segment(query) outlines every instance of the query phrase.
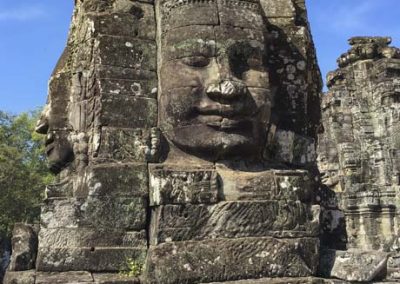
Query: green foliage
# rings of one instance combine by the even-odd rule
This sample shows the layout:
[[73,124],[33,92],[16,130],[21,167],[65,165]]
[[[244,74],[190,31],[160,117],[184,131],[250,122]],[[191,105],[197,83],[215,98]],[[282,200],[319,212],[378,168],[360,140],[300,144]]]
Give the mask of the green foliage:
[[126,277],[137,277],[141,275],[143,268],[143,263],[137,260],[132,258],[129,258],[126,260],[125,267],[120,271],[120,275]]
[[35,125],[40,113],[39,111],[25,113],[15,116],[0,111],[0,235],[9,235],[13,225],[16,222],[36,222],[39,216],[42,194],[47,183],[51,182],[52,176],[47,169],[44,153],[44,145],[42,136],[34,132]]

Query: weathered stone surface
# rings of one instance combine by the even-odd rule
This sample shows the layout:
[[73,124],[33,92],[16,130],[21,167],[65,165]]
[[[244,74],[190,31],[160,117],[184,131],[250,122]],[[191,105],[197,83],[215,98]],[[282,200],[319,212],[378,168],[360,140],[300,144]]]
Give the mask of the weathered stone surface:
[[127,247],[136,247],[146,249],[147,244],[146,231],[144,230],[138,232],[136,231],[126,231],[123,229],[118,230],[110,227],[109,230],[101,230],[94,228],[79,227],[75,228],[43,228],[39,232],[39,241],[49,247],[54,247],[58,248],[65,247],[114,247],[118,246]]
[[74,185],[72,181],[68,179],[67,179],[60,182],[47,185],[45,191],[45,198],[66,198],[70,197],[69,198],[73,196],[74,189]]
[[153,209],[151,230],[150,232],[152,245],[170,241],[198,240],[220,238],[233,238],[256,237],[270,236],[281,237],[302,237],[317,236],[319,232],[318,229],[319,225],[318,216],[312,216],[311,210],[309,206],[299,202],[277,201],[243,201],[239,202],[221,202],[216,205],[170,205],[160,206]]
[[[111,83],[114,80],[132,80],[144,82],[146,81],[153,82],[157,79],[157,75],[155,71],[151,71],[143,69],[129,68],[117,66],[107,66],[101,65],[97,67],[97,72],[100,79],[111,79]],[[105,85],[100,82],[100,87]],[[114,92],[105,92],[111,94]],[[110,82],[107,84],[111,84]]]
[[84,271],[76,271],[72,272],[63,272],[59,273],[37,272],[36,275],[36,280],[35,284],[53,284],[58,283],[62,284],[73,283],[93,283],[93,278],[91,274],[91,273]]
[[83,270],[100,272],[109,271],[119,272],[125,266],[126,262],[129,258],[144,262],[146,254],[146,249],[142,247],[141,248],[127,247],[111,247],[97,248],[93,247],[83,248],[66,248],[44,247],[45,246],[39,248],[36,266],[38,271],[60,272],[65,271],[78,271]]
[[131,37],[150,40],[155,40],[155,22],[154,9],[153,5],[137,2],[126,5],[123,9],[119,9],[118,13],[110,13],[101,15],[94,17],[94,30],[103,35],[107,35]]
[[127,277],[120,274],[112,274],[98,273],[94,273],[93,275],[94,281],[95,283],[102,284],[139,284],[141,283],[139,279],[134,277]]
[[292,18],[296,17],[296,8],[294,5],[294,1],[292,0],[284,0],[280,1],[268,0],[261,0],[261,4],[266,12],[266,16],[269,18]]
[[237,239],[217,239],[198,242],[179,242],[165,243],[154,247],[150,247],[146,269],[148,273],[148,283],[163,283],[167,284],[174,283],[185,284],[183,283],[222,281],[233,280],[244,278],[266,277],[270,276],[279,277],[289,276],[296,277],[309,276],[315,273],[318,261],[315,257],[318,247],[318,240],[310,238],[296,239],[249,238]]
[[190,170],[180,169],[151,165],[149,169],[150,189],[150,206],[169,204],[212,204],[218,202],[218,185],[217,174],[214,169],[204,169]]
[[157,92],[156,94],[157,82],[155,79],[151,80],[141,80],[121,79],[117,79],[105,78],[100,80],[99,84],[100,92],[104,94],[109,94],[135,97],[156,98]]
[[21,271],[33,269],[35,265],[35,261],[37,253],[38,239],[37,233],[34,227],[30,225],[22,223],[15,223],[12,234],[12,254],[10,264],[8,269],[12,271]]
[[146,42],[139,40],[120,36],[116,37],[108,36],[99,36],[95,45],[98,49],[97,53],[98,55],[98,64],[129,68],[142,69],[152,71],[156,70],[156,59],[154,56],[156,53],[156,47],[154,43],[146,41]]
[[125,128],[151,128],[156,126],[157,122],[157,101],[153,99],[140,97],[136,98],[124,95],[107,94],[103,96],[101,104],[102,104],[102,111],[100,122],[102,126]]
[[[319,168],[325,188],[320,191],[331,190],[331,196],[327,200],[322,192],[320,198],[324,216],[335,215],[341,218],[330,218],[331,224],[324,227],[327,242],[323,241],[326,246],[335,247],[338,240],[347,242],[347,247],[365,250],[388,250],[391,242],[398,232],[399,167],[398,159],[399,139],[398,135],[399,121],[399,106],[398,101],[400,70],[400,50],[389,45],[392,39],[385,37],[356,37],[349,40],[351,48],[338,59],[339,69],[327,74],[327,83],[329,90],[322,100],[322,119],[324,131],[319,138],[318,155]],[[332,203],[333,198],[338,201]],[[325,219],[329,224],[329,218]]]
[[333,280],[332,281],[324,279],[312,277],[299,277],[297,278],[268,278],[249,280],[228,281],[224,282],[214,282],[209,284],[213,284],[222,283],[229,284],[345,284],[345,282],[341,282]]
[[299,165],[308,165],[312,164],[316,162],[316,156],[315,141],[311,138],[299,135],[292,131],[277,130],[275,134],[273,142],[272,147],[279,149],[274,156],[277,160],[288,163]]
[[313,189],[310,178],[306,171],[278,171],[276,170],[260,172],[241,172],[218,168],[217,171],[223,184],[223,191],[222,193],[224,200],[230,201],[245,200],[282,200],[301,201],[306,202],[311,200],[313,193]]
[[[114,275],[100,273],[118,272],[132,259],[146,265],[141,276],[142,283],[178,284],[253,279],[264,277],[307,277],[315,274],[319,255],[318,248],[319,206],[314,204],[315,157],[314,146],[320,116],[319,103],[320,79],[303,0],[212,0],[208,1],[152,0],[87,0],[75,2],[75,9],[66,50],[53,75],[47,107],[38,126],[38,132],[48,135],[46,153],[51,157],[54,172],[59,173],[57,184],[48,187],[46,200],[43,206],[37,269],[46,272],[85,270],[96,272],[92,281],[100,283],[136,283],[137,279],[123,281]],[[307,283],[308,279],[302,278],[293,283]]]
[[387,277],[388,279],[400,281],[400,253],[396,252],[398,253],[394,253],[388,258]]
[[258,29],[265,29],[265,25],[263,22],[263,17],[259,11],[261,10],[260,3],[256,1],[247,1],[246,6],[239,10],[237,4],[238,6],[239,1],[235,2],[236,1],[217,0],[219,21],[220,21],[220,25],[225,25],[243,28]]
[[96,160],[99,162],[139,162],[154,161],[158,158],[160,154],[161,135],[158,128],[146,129],[122,129],[118,128],[102,127],[100,143]]
[[27,271],[7,271],[3,280],[3,284],[35,284],[36,275],[34,270],[29,270]]
[[75,193],[75,196],[82,197],[90,196],[93,197],[127,197],[125,198],[134,197],[148,197],[148,179],[146,171],[147,169],[147,164],[125,163],[115,163],[111,164],[105,163],[86,168],[85,181],[82,189]]
[[46,228],[50,229],[59,228],[76,228],[80,226],[90,227],[98,229],[116,229],[137,230],[144,229],[146,224],[146,214],[147,202],[145,197],[101,197],[91,196],[86,199],[73,198],[67,199],[48,199],[42,209],[41,220],[41,225]]
[[194,25],[218,25],[218,12],[217,5],[216,1],[203,2],[193,1],[187,3],[187,5],[180,5],[180,3],[176,1],[161,1],[160,5],[161,23],[162,28],[164,32],[177,28],[185,26]]
[[384,279],[386,275],[388,257],[387,253],[375,251],[359,251],[355,250],[347,251],[324,250],[321,252],[320,269],[320,273],[327,278],[336,278],[351,282],[353,281],[362,282],[367,282]]

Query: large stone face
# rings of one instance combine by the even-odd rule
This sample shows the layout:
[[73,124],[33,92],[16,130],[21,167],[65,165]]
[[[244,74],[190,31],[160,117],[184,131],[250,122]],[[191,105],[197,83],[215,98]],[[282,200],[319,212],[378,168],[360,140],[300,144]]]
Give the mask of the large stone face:
[[[58,173],[57,183],[48,186],[42,209],[37,266],[39,281],[64,281],[69,274],[74,281],[104,283],[182,283],[219,282],[272,277],[292,277],[296,283],[307,283],[307,277],[315,275],[319,257],[319,206],[315,204],[315,146],[316,130],[319,124],[319,94],[321,82],[303,0],[245,0],[177,1],[86,0],[76,2],[67,47],[52,76],[48,104],[38,124],[38,132],[47,134],[47,151],[53,172]],[[114,276],[128,264],[141,277],[118,282]],[[88,274],[70,272],[82,270],[92,272],[90,281]]]

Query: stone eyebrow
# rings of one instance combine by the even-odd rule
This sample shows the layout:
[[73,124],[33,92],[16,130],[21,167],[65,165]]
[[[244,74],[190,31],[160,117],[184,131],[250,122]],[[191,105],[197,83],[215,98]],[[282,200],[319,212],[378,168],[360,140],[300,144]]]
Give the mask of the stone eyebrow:
[[239,52],[243,55],[248,55],[246,56],[254,55],[258,55],[262,56],[266,52],[264,43],[254,40],[236,40],[236,41],[217,43],[216,49],[217,53],[217,54],[221,54],[225,52],[230,52],[234,51]]
[[180,41],[172,45],[165,46],[167,52],[170,59],[178,59],[195,55],[202,56],[210,57],[215,56],[216,52],[216,44],[215,40],[205,40],[199,38],[195,39],[191,39]]

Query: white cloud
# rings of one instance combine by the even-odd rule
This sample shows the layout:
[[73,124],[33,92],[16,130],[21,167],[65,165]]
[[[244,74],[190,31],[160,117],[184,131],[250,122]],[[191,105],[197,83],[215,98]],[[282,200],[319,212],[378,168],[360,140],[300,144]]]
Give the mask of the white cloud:
[[42,8],[34,6],[28,7],[30,6],[26,7],[22,7],[14,9],[8,10],[0,10],[0,21],[27,21],[36,19],[45,16],[45,12]]

